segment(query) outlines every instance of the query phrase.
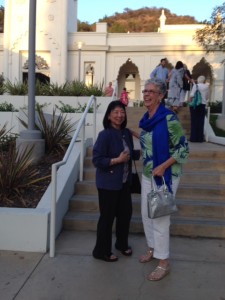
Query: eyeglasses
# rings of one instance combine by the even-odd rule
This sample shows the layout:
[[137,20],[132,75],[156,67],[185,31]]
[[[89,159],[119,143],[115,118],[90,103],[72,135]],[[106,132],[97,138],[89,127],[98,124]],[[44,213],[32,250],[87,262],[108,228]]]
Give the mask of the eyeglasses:
[[150,90],[144,89],[146,90],[142,90],[143,95],[144,93],[151,94],[160,94],[162,93],[157,91],[151,90]]

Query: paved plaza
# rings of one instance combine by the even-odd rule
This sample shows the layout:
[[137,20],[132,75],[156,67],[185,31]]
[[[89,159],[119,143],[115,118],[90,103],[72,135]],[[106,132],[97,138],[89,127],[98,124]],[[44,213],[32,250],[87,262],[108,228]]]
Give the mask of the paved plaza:
[[216,239],[171,237],[171,273],[160,282],[150,282],[145,278],[158,262],[154,260],[150,263],[142,264],[138,262],[139,256],[145,252],[146,248],[144,234],[130,234],[130,244],[133,249],[133,257],[124,257],[120,252],[113,250],[115,254],[119,254],[119,261],[110,263],[94,259],[91,254],[95,242],[96,232],[77,232],[63,231],[56,242],[56,256],[50,259],[49,254],[5,251],[0,251],[0,295],[2,300],[130,300],[225,300],[225,240]]

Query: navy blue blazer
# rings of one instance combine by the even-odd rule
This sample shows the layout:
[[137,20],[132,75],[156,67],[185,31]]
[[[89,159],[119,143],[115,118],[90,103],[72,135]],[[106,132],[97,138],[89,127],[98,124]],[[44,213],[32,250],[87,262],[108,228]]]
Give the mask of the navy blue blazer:
[[137,160],[140,158],[140,150],[134,150],[133,140],[132,136],[130,132],[127,128],[120,130],[110,127],[112,128],[105,129],[99,132],[98,136],[93,148],[93,157],[92,161],[96,169],[96,184],[97,188],[101,189],[114,190],[121,190],[123,182],[123,177],[124,165],[123,163],[112,165],[110,166],[111,159],[119,156],[124,149],[123,143],[122,139],[124,138],[128,147],[129,147],[131,159],[128,163],[129,169],[128,180],[131,184],[132,163],[132,159]]

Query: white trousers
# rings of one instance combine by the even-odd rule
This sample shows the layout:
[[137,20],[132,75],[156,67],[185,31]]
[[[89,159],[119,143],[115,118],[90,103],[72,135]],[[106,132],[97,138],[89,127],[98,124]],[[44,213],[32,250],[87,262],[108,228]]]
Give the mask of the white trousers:
[[[142,220],[146,239],[148,247],[154,249],[154,253],[153,256],[158,259],[165,259],[169,258],[169,251],[170,243],[169,245],[170,235],[170,216],[166,216],[154,219],[148,218],[147,201],[147,195],[151,189],[151,180],[142,174],[142,185],[141,204],[141,208]],[[175,178],[177,179],[173,179],[172,186],[172,190],[175,197],[179,183],[180,178]]]

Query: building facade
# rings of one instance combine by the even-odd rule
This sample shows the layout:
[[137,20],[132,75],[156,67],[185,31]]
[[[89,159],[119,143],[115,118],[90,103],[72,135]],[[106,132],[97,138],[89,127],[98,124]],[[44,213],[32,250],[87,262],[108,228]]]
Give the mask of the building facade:
[[[142,33],[107,33],[107,23],[96,23],[96,32],[77,32],[77,0],[38,0],[36,10],[36,73],[54,83],[62,84],[66,81],[82,80],[89,84],[102,84],[107,85],[109,81],[118,81],[118,93],[126,86],[131,101],[142,99],[141,93],[145,80],[149,78],[149,74],[159,63],[161,58],[166,57],[173,67],[179,59],[188,66],[190,71],[196,74],[204,73],[211,87],[211,101],[221,101],[223,92],[224,69],[221,63],[223,59],[223,53],[219,51],[208,54],[196,44],[193,38],[196,30],[205,25],[166,25],[166,17],[163,11],[159,21],[159,27],[158,32]],[[29,66],[28,55],[29,11],[29,0],[5,0],[5,16],[4,33],[0,35],[0,71],[4,77],[12,82],[20,82],[26,79]]]

